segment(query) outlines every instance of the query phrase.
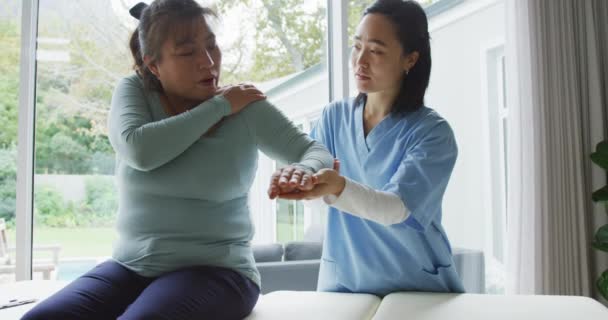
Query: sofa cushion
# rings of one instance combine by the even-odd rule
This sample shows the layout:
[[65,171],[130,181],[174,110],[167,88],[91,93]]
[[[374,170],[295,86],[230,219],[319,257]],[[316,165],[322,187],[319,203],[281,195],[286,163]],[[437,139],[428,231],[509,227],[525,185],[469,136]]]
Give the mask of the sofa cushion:
[[252,246],[253,253],[256,263],[264,262],[268,262],[281,261],[283,254],[283,245],[276,243],[271,244],[258,244]]
[[374,295],[325,292],[307,292],[277,291],[260,297],[257,304],[252,312],[245,320],[331,320],[367,320],[371,319],[380,303],[380,299]]
[[261,277],[261,292],[264,294],[271,292],[280,290],[301,291],[316,291],[320,264],[319,258],[314,260],[305,260],[291,261],[271,262],[255,263]]
[[293,241],[295,242],[290,242],[285,245],[284,261],[303,260],[307,260],[320,259],[322,252],[322,243],[317,242]]

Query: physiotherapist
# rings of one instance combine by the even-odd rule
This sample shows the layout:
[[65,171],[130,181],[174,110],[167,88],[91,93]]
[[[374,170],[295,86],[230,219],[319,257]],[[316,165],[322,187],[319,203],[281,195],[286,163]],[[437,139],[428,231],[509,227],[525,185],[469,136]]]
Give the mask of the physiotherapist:
[[315,186],[311,191],[285,192],[280,191],[297,182],[282,178],[290,174],[283,169],[274,173],[269,190],[270,198],[301,199],[321,198],[330,206],[319,277],[318,291],[371,293],[380,296],[399,291],[464,292],[464,288],[455,268],[450,243],[442,225],[442,200],[457,157],[457,146],[453,132],[448,122],[435,111],[425,105],[424,98],[431,72],[431,56],[427,17],[420,5],[416,1],[378,0],[366,8],[354,35],[351,62],[359,95],[355,98],[335,102],[326,107],[311,134],[314,139],[324,144],[339,162],[339,170],[323,169],[311,177]]

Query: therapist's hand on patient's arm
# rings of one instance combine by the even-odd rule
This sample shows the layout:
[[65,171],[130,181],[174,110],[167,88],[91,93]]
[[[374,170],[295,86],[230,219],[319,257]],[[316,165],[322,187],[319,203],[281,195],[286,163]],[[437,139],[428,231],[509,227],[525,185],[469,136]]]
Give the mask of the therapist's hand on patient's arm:
[[312,177],[312,173],[308,170],[292,165],[289,165],[274,172],[271,178],[268,194],[271,200],[284,194],[295,193],[313,189]]

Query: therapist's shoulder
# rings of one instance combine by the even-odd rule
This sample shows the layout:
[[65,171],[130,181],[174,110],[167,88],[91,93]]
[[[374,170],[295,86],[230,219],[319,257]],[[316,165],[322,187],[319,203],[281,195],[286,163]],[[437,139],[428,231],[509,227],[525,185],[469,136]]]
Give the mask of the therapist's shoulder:
[[418,131],[424,135],[441,136],[449,136],[453,137],[454,135],[453,131],[449,123],[439,112],[432,108],[424,106],[416,112],[419,112]]
[[351,113],[354,107],[354,98],[348,98],[346,99],[333,101],[324,108],[323,112],[323,116],[326,117],[337,118],[335,117],[341,118],[341,116]]

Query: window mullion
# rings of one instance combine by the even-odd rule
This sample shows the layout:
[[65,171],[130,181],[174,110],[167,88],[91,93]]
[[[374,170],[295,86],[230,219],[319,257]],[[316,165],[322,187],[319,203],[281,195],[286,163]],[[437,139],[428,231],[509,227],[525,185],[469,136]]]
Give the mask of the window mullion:
[[33,239],[32,235],[33,219],[33,183],[34,149],[35,88],[36,74],[36,42],[38,26],[38,20],[39,0],[24,0],[22,4],[21,40],[20,75],[20,84],[18,122],[18,150],[16,204],[16,281],[32,279],[32,253]]
[[328,40],[329,82],[329,95],[330,101],[345,99],[349,97],[348,64],[348,15],[348,1],[341,1],[327,0],[328,12]]

